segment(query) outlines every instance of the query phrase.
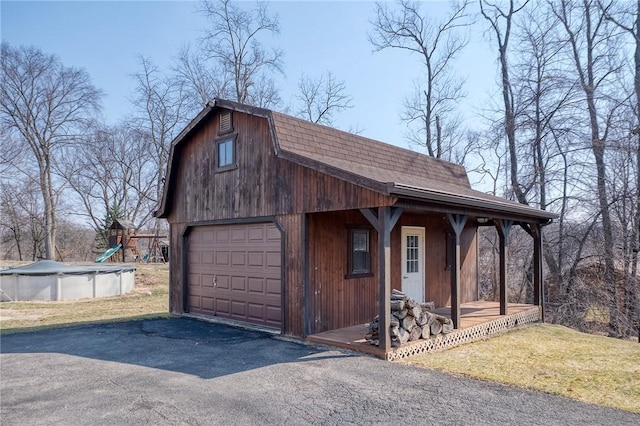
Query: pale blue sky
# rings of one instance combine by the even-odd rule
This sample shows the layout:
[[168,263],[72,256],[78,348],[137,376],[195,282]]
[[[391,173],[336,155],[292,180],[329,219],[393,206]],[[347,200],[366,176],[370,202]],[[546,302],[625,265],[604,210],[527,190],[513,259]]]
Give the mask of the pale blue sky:
[[[186,42],[194,43],[206,23],[203,17],[195,12],[198,2],[156,1],[2,1],[0,5],[2,40],[15,45],[34,45],[45,52],[58,55],[65,65],[84,68],[88,71],[94,84],[104,92],[103,113],[105,119],[112,123],[132,113],[128,99],[134,86],[131,74],[138,70],[137,55],[143,55],[162,68],[168,68],[178,48]],[[399,118],[403,97],[412,91],[413,80],[419,77],[422,69],[419,59],[405,51],[387,50],[375,53],[367,38],[375,3],[368,1],[299,1],[269,1],[269,11],[280,16],[281,34],[272,40],[283,49],[286,75],[280,83],[284,104],[291,103],[301,72],[313,77],[330,69],[338,79],[344,80],[348,91],[352,95],[354,107],[336,118],[335,126],[343,129],[358,126],[364,136],[402,146],[408,147]],[[457,70],[467,81],[466,90],[470,95],[460,106],[466,118],[473,124],[475,113],[488,106],[490,94],[495,92],[495,55],[484,38],[481,27],[477,26],[471,32],[471,42],[457,64]],[[449,3],[442,1],[426,1],[425,8],[434,13],[445,11]]]

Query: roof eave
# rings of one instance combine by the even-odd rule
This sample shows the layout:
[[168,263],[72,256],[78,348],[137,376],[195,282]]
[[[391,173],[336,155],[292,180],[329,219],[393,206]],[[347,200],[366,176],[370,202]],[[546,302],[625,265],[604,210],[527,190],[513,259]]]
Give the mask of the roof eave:
[[479,197],[452,193],[430,189],[410,186],[396,183],[392,183],[389,188],[389,193],[393,195],[438,203],[447,205],[476,210],[485,213],[489,216],[492,212],[522,218],[526,218],[535,219],[542,222],[548,222],[558,217],[558,215],[554,213],[521,204],[513,203],[506,201],[502,202],[497,200],[486,200]]

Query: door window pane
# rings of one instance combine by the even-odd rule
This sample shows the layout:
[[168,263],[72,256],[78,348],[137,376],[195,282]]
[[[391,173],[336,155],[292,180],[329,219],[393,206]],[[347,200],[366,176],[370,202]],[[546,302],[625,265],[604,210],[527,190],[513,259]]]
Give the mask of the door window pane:
[[406,235],[406,273],[414,273],[419,272],[419,246],[418,235]]

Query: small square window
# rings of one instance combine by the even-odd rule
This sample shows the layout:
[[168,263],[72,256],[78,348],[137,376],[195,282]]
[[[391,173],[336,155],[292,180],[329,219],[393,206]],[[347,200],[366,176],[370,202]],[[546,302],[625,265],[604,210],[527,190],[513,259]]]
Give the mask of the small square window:
[[371,274],[370,229],[350,229],[349,248],[349,275],[355,276],[356,275]]
[[235,166],[235,142],[234,138],[226,138],[217,142],[217,168],[220,169],[225,168],[229,168]]

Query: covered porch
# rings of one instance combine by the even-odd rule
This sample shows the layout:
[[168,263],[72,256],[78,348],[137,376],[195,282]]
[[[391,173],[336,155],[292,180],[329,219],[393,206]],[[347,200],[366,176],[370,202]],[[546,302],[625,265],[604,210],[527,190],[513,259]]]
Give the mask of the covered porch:
[[[534,323],[541,320],[541,307],[535,305],[508,303],[508,315],[501,314],[500,303],[489,301],[477,301],[460,304],[460,325],[449,334],[436,336],[429,339],[409,342],[397,348],[384,349],[367,342],[364,337],[367,332],[367,323],[314,334],[307,337],[307,341],[321,344],[325,344],[369,354],[379,358],[391,361],[400,359],[433,351],[446,349],[479,340],[525,324]],[[433,311],[437,314],[451,318],[451,307],[443,307]]]
[[[391,233],[401,217],[406,213],[443,214],[450,239],[447,249],[451,259],[447,268],[450,273],[450,301],[440,314],[449,317],[455,331],[446,336],[437,336],[417,345],[427,347],[439,341],[464,343],[471,340],[464,336],[476,335],[483,337],[487,335],[484,323],[519,324],[524,320],[522,312],[511,310],[508,300],[507,246],[512,227],[519,226],[529,234],[533,246],[531,276],[533,290],[532,305],[526,305],[526,322],[544,321],[543,300],[542,229],[556,215],[527,206],[484,194],[453,193],[393,183],[389,192],[399,198],[394,205],[360,210],[377,232],[378,240],[378,288],[379,348],[386,359],[396,359],[394,354],[405,351],[406,342],[399,348],[392,348],[390,327],[391,315],[391,279],[393,268],[390,255],[397,247],[392,248]],[[463,261],[462,252],[464,231],[470,226],[475,229],[486,226],[494,227],[499,237],[499,300],[489,305],[469,305],[470,300],[464,300],[463,289]],[[486,321],[472,327],[468,326],[470,319],[484,317]],[[451,346],[447,343],[443,345],[434,344],[437,349]],[[464,332],[478,326],[478,331]],[[463,318],[463,304],[467,309]],[[487,314],[479,314],[480,310],[486,310]]]

